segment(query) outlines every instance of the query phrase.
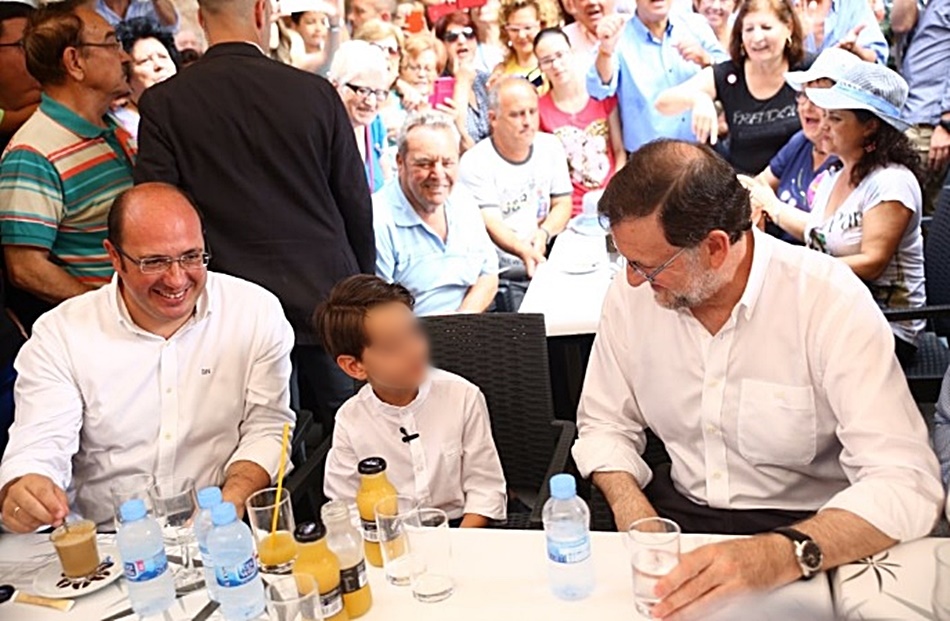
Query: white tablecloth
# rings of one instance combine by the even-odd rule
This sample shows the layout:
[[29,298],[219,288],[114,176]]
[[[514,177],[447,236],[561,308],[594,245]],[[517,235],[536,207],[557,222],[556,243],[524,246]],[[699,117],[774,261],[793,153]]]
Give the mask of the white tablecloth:
[[[392,586],[386,583],[381,570],[370,568],[369,576],[374,593],[374,606],[364,618],[368,621],[486,620],[551,621],[595,618],[599,621],[643,619],[635,612],[632,596],[632,578],[621,534],[615,533],[592,533],[592,540],[597,586],[591,597],[580,602],[561,602],[548,591],[543,531],[521,531],[453,530],[452,535],[453,554],[456,564],[457,585],[455,594],[445,602],[425,605],[414,600],[409,589]],[[809,582],[798,582],[767,596],[762,605],[769,611],[787,611],[783,613],[756,612],[754,616],[732,616],[728,618],[771,619],[786,621],[796,618],[813,620],[830,616],[832,604],[827,580],[823,576]],[[58,611],[8,602],[0,606],[0,618],[4,621],[92,621],[128,608],[121,580],[101,591],[79,599],[71,612],[65,615]],[[28,591],[35,571],[56,558],[45,536],[21,536],[3,535],[0,539],[0,583],[10,582]],[[168,617],[173,620],[189,620],[208,602],[203,590],[180,600]],[[684,536],[684,549],[710,542],[714,537]],[[787,610],[819,611],[805,616],[788,616]],[[211,619],[221,619],[218,612]]]
[[[583,236],[569,229],[559,235],[547,262],[539,266],[530,284],[519,311],[523,313],[541,313],[545,315],[546,331],[548,336],[559,336],[595,333],[600,318],[603,301],[616,269],[609,266],[605,236]],[[571,273],[595,264],[598,268],[584,273]]]

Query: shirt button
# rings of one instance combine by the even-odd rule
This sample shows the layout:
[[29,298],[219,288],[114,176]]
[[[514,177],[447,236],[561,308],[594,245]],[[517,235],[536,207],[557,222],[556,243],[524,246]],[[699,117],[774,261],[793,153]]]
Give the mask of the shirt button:
[[164,437],[165,440],[168,441],[172,441],[173,437],[173,435],[169,433],[166,433]]
[[174,391],[173,390],[172,388],[167,388],[165,392],[167,393],[165,394],[170,394]]
[[717,429],[716,427],[712,425],[708,425],[706,429],[709,434],[716,434],[718,430]]
[[717,481],[721,479],[722,478],[722,474],[718,471],[713,473],[712,478]]
[[714,389],[718,387],[719,385],[719,380],[715,379],[709,381],[709,387]]
[[420,465],[416,465],[414,469],[416,473],[422,473],[423,469],[424,468]]

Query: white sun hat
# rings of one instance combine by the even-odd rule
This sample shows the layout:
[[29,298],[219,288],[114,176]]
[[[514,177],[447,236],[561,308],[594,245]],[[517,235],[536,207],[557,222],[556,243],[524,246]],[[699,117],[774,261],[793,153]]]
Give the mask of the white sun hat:
[[831,47],[822,51],[807,70],[785,72],[784,76],[786,83],[794,90],[801,91],[806,83],[821,79],[830,79],[836,81],[840,80],[847,69],[862,61],[859,57],[852,53],[837,47]]
[[862,61],[847,69],[833,88],[806,88],[807,97],[817,106],[829,110],[849,110],[856,109],[865,110],[902,132],[911,126],[900,118],[900,112],[907,98],[908,92],[908,84],[899,74],[879,64]]

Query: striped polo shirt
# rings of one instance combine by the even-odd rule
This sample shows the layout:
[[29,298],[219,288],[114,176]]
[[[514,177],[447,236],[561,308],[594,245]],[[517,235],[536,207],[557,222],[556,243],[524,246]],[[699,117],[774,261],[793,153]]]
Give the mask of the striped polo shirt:
[[44,94],[39,108],[12,138],[0,160],[0,239],[3,245],[30,246],[49,250],[51,260],[84,284],[99,286],[108,283],[113,271],[102,243],[106,237],[108,212],[116,196],[133,185],[132,170],[136,149],[135,140],[113,121],[104,116],[105,128],[98,127]]

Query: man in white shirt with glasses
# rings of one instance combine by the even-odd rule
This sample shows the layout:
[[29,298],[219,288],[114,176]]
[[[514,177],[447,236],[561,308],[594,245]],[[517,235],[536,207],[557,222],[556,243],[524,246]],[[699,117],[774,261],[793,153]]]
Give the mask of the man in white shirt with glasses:
[[[654,617],[694,616],[722,598],[749,591],[767,590],[879,552],[899,542],[926,536],[935,524],[943,497],[936,462],[925,427],[893,352],[893,335],[865,285],[841,261],[782,242],[752,229],[749,199],[730,166],[706,146],[663,139],[641,147],[607,187],[598,209],[609,221],[615,244],[627,261],[626,278],[617,277],[607,294],[578,410],[579,438],[572,451],[580,471],[604,493],[622,530],[636,519],[658,515],[675,520],[684,530],[754,536],[708,545],[682,555],[678,566],[657,583]],[[647,427],[664,442],[672,463],[652,470],[642,458]]]
[[69,300],[41,317],[16,360],[16,417],[0,469],[0,514],[5,529],[22,533],[61,523],[71,511],[104,526],[112,522],[111,482],[132,474],[149,473],[157,477],[193,477],[197,486],[221,485],[224,498],[241,508],[248,495],[270,484],[279,466],[283,424],[296,422],[289,405],[290,354],[294,334],[275,296],[253,283],[207,271],[208,260],[199,213],[182,192],[167,184],[153,183],[134,187],[116,199],[110,214],[108,239],[104,244],[117,274],[109,285]]

